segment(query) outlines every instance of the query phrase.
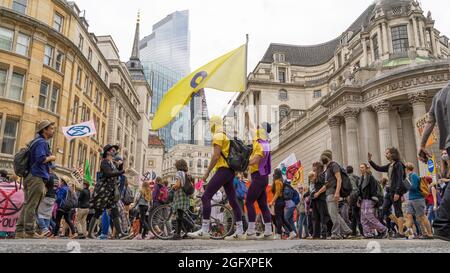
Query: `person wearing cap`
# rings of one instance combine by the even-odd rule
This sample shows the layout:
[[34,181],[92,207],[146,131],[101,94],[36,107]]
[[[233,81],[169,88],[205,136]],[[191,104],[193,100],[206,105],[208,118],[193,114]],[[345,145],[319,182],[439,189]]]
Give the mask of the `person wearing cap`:
[[230,149],[230,141],[224,131],[222,118],[218,116],[213,116],[210,120],[210,126],[213,142],[214,152],[208,168],[203,178],[203,181],[207,181],[211,171],[215,170],[216,172],[208,184],[206,190],[202,196],[203,212],[203,218],[202,227],[198,232],[188,233],[188,237],[192,239],[210,239],[210,235],[211,201],[213,197],[220,188],[224,188],[229,201],[230,206],[232,207],[235,219],[237,219],[236,226],[236,234],[232,236],[244,239],[243,223],[242,218],[242,211],[237,200],[236,191],[233,182],[235,173],[229,166],[226,159],[228,157]]
[[333,161],[332,152],[333,151],[327,150],[322,153],[321,157],[321,161],[325,166],[326,196],[327,205],[329,214],[333,223],[332,232],[332,236],[330,237],[334,240],[337,240],[346,238],[352,234],[352,230],[348,226],[342,217],[339,213],[338,205],[340,200],[340,192],[342,185],[341,166],[337,163]]
[[108,145],[103,148],[103,157],[100,168],[100,178],[95,186],[94,193],[90,205],[95,211],[94,215],[89,223],[88,236],[89,239],[96,239],[93,233],[97,222],[105,209],[110,209],[113,220],[115,230],[116,238],[120,239],[124,239],[128,238],[128,234],[125,234],[122,230],[119,210],[118,207],[118,202],[120,199],[120,194],[117,188],[117,194],[116,192],[116,188],[119,184],[118,177],[124,174],[126,170],[118,170],[113,162],[114,157],[119,149],[118,145]]
[[39,123],[36,130],[38,136],[32,143],[30,150],[30,154],[29,163],[31,167],[29,175],[24,179],[25,203],[18,221],[16,228],[16,239],[40,239],[41,237],[36,232],[35,228],[36,216],[36,212],[41,201],[45,194],[45,184],[50,178],[50,167],[55,160],[56,162],[56,156],[52,155],[48,142],[54,135],[55,129],[54,122],[46,120]]
[[[251,175],[252,181],[247,194],[246,206],[248,213],[249,222],[246,234],[246,240],[255,240],[260,239],[262,240],[273,239],[272,222],[271,215],[267,201],[266,189],[269,183],[269,176],[271,172],[271,151],[269,137],[268,137],[272,130],[271,125],[265,122],[258,126],[253,141],[253,151],[250,157],[249,168],[249,172]],[[259,237],[256,236],[256,217],[255,202],[258,202],[258,205],[261,211],[264,222],[265,230],[264,234]]]

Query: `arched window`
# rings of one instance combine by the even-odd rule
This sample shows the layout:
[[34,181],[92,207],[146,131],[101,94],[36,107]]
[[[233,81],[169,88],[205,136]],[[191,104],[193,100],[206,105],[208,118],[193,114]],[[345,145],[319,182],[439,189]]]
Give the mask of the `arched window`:
[[280,121],[284,118],[287,117],[290,111],[290,107],[285,105],[281,105],[279,109]]
[[287,90],[283,89],[282,88],[279,92],[279,100],[282,101],[287,101],[288,99],[288,94]]

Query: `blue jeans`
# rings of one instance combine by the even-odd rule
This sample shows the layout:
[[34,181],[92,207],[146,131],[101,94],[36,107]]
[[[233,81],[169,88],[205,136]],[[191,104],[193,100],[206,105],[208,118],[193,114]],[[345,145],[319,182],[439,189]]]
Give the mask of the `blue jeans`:
[[107,236],[109,234],[110,218],[108,213],[106,209],[105,209],[103,213],[102,219],[101,224],[102,222],[102,230],[101,234]]
[[38,218],[38,223],[40,230],[44,233],[48,232],[49,230],[50,223],[50,219]]
[[428,219],[431,225],[432,225],[435,219],[435,216],[434,205],[428,205],[427,209],[428,213]]
[[294,207],[290,208],[285,208],[285,215],[286,223],[290,225],[290,228],[287,230],[291,230],[295,232],[296,228],[295,229],[294,218],[294,212],[296,208]]
[[308,218],[306,214],[307,213],[301,213],[299,214],[298,225],[298,235],[300,238],[301,240],[303,237],[303,227],[305,232],[305,237],[307,237],[309,232],[308,231]]

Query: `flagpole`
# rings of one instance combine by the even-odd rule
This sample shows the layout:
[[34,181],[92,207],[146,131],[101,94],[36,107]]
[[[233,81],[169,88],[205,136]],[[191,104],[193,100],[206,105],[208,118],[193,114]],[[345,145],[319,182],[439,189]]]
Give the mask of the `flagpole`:
[[246,34],[246,49],[245,66],[245,73],[244,78],[245,76],[244,84],[245,82],[244,88],[245,88],[244,92],[246,92],[248,85],[248,70],[247,72],[248,66],[248,50],[249,38],[249,34]]

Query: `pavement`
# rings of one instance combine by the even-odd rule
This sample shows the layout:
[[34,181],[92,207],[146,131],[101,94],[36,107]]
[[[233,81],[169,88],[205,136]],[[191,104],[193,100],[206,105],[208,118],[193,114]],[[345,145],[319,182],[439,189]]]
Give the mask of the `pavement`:
[[439,240],[404,240],[341,240],[337,241],[329,240],[323,241],[319,240],[267,241],[260,242],[254,241],[244,241],[234,242],[209,240],[205,241],[198,240],[168,241],[153,240],[147,241],[117,241],[111,240],[107,241],[95,240],[0,240],[0,253],[450,253],[450,243]]

